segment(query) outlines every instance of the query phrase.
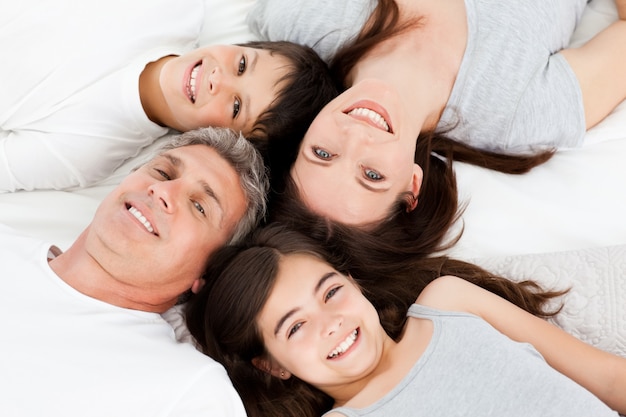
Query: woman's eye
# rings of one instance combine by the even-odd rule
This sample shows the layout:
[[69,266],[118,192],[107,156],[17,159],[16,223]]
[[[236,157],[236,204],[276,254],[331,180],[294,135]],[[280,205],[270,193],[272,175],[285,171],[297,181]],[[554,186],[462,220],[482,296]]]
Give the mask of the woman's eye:
[[375,171],[370,169],[365,169],[364,172],[366,177],[370,180],[375,181],[379,181],[383,179],[384,178],[382,175]]
[[240,75],[241,75],[245,72],[246,68],[246,57],[244,56],[242,56],[240,60],[238,65],[238,69],[237,74]]
[[238,115],[240,111],[241,103],[239,99],[237,98],[236,97],[233,107],[233,118],[236,118]]
[[329,152],[323,149],[319,148],[313,148],[314,152],[318,158],[325,160],[327,160],[331,159],[333,155]]
[[205,213],[205,211],[201,204],[196,201],[194,201],[192,202],[196,210],[202,214],[203,216]]
[[325,302],[327,301],[335,295],[342,287],[343,286],[337,286],[328,291],[325,296]]
[[171,177],[164,171],[160,169],[156,168],[155,167],[155,171],[162,177],[166,180],[171,180]]
[[298,331],[301,327],[303,323],[297,323],[289,329],[287,338],[288,337],[289,338]]

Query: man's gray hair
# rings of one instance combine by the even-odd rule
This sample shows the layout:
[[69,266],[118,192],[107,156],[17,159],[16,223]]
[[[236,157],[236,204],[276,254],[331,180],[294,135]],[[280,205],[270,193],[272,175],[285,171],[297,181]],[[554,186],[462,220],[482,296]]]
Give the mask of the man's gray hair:
[[247,208],[243,217],[238,223],[228,244],[238,243],[255,228],[266,213],[267,207],[267,195],[269,188],[269,181],[263,160],[258,150],[240,134],[228,128],[221,128],[207,127],[182,133],[171,140],[161,147],[161,153],[166,151],[185,146],[196,145],[205,145],[212,148],[233,167],[238,174],[241,185],[247,200]]

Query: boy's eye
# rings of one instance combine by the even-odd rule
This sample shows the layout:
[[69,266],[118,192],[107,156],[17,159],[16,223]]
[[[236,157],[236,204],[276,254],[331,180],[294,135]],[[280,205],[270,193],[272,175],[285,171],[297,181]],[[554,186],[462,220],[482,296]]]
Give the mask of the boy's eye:
[[297,323],[289,329],[287,338],[288,337],[289,338],[298,331],[301,327],[303,323]]
[[316,156],[320,159],[324,160],[328,160],[332,158],[334,156],[331,153],[321,148],[314,147],[313,150]]
[[240,59],[238,66],[237,73],[238,75],[242,75],[245,71],[247,66],[246,57],[244,56],[243,55]]
[[233,109],[233,118],[236,118],[240,112],[241,102],[237,97],[234,102]]
[[205,211],[202,205],[196,201],[194,201],[192,202],[196,210],[200,212],[203,215],[205,215]]
[[384,179],[384,177],[376,171],[370,169],[366,169],[365,168],[364,173],[368,180],[375,181],[379,181],[383,179]]

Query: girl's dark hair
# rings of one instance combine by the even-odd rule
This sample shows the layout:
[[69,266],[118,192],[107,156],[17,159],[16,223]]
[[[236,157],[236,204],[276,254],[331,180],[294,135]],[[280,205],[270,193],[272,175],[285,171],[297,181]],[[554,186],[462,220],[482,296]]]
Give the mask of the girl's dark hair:
[[[406,21],[401,21],[399,7],[394,0],[378,0],[378,4],[364,27],[357,37],[338,51],[330,63],[330,70],[334,77],[343,83],[356,64],[377,45],[384,41],[400,34],[406,30],[419,26],[422,22],[420,17]],[[433,141],[433,152],[440,154],[444,153],[450,158],[460,162],[464,162],[489,169],[511,174],[522,174],[543,163],[550,159],[554,153],[554,149],[544,149],[530,154],[506,154],[478,149],[449,138],[444,133],[436,136]]]
[[236,247],[226,247],[215,254],[206,273],[206,285],[189,303],[186,312],[187,326],[204,352],[223,364],[242,398],[249,416],[318,416],[332,407],[334,401],[329,396],[295,377],[285,380],[273,377],[252,365],[252,358],[267,356],[256,320],[274,286],[281,257],[296,253],[307,253],[325,260],[339,272],[352,275],[379,313],[382,325],[392,338],[397,339],[406,321],[406,311],[427,284],[442,275],[456,275],[500,295],[532,313],[544,317],[555,315],[557,311],[545,311],[545,302],[563,292],[547,292],[531,281],[515,283],[468,263],[443,257],[406,259],[399,266],[386,262],[381,265],[371,261],[371,254],[347,252],[344,245],[347,235],[332,234],[331,238],[321,242],[289,229],[285,225],[273,224],[256,232],[248,242]]
[[310,47],[290,42],[282,41],[268,42],[254,41],[242,45],[252,48],[266,50],[273,54],[280,55],[288,60],[289,70],[278,82],[280,91],[275,99],[259,118],[256,122],[251,133],[247,137],[261,151],[271,170],[274,161],[295,160],[299,144],[311,122],[324,106],[339,94],[338,87],[331,76],[328,66]]

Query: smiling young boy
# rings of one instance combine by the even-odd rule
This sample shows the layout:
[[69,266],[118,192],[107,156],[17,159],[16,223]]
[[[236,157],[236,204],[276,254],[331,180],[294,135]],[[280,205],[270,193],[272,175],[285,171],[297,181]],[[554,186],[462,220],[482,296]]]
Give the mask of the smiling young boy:
[[211,46],[198,48],[198,40],[203,30],[205,1],[199,0],[186,1],[184,9],[173,0],[136,0],[131,5],[121,0],[102,3],[73,0],[0,5],[0,51],[7,64],[0,67],[0,79],[4,80],[0,99],[0,192],[39,189],[59,189],[88,186],[110,175],[122,162],[171,130],[184,131],[206,126],[229,127],[258,142],[276,134],[297,135],[336,92],[326,66],[310,48],[288,43],[252,43],[247,46]]

